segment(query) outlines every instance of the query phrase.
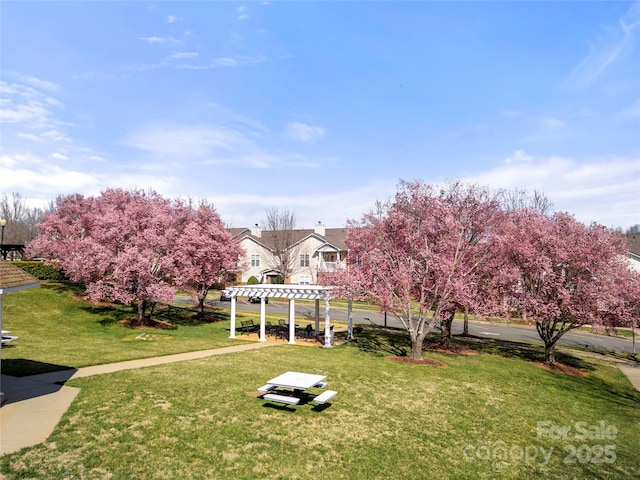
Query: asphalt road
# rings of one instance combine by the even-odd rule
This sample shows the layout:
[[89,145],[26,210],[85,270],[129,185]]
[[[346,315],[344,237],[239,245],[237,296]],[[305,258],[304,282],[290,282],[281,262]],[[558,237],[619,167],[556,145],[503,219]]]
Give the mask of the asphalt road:
[[[487,322],[469,322],[469,333],[475,336],[541,344],[543,343],[534,327],[492,324]],[[558,341],[558,345],[586,348],[602,351],[607,351],[633,353],[633,343],[631,339],[627,339],[594,334],[569,332]],[[380,314],[374,311],[352,310],[353,324],[372,324],[396,328],[403,328],[400,320],[396,316]],[[289,305],[287,301],[275,301],[271,299],[270,303],[266,305],[266,311],[272,315],[282,314],[284,319],[288,314]],[[296,315],[315,318],[315,310],[313,305],[296,303]],[[334,321],[347,322],[347,309],[331,306],[330,317]],[[243,298],[239,298],[237,309],[260,312],[260,304],[251,304]],[[226,308],[230,308],[230,302],[221,302],[217,300],[207,301],[208,305]],[[453,326],[453,334],[463,333],[463,322],[455,320]],[[320,302],[320,316],[324,317],[324,303]],[[636,344],[636,353],[640,352],[640,345]],[[636,339],[636,343],[640,343],[640,339]]]

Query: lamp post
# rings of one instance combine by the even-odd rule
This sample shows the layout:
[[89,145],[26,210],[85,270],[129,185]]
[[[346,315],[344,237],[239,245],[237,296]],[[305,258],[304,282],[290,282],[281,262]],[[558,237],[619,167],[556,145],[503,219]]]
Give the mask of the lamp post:
[[6,254],[4,250],[4,229],[7,223],[7,219],[1,219],[0,222],[1,231],[0,238],[0,253],[2,256],[3,260],[6,260]]

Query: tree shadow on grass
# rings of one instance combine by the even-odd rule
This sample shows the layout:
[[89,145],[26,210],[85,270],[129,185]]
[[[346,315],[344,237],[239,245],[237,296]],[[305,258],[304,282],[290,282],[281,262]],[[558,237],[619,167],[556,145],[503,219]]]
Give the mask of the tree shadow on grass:
[[217,309],[205,309],[204,315],[200,315],[198,311],[188,307],[181,307],[173,305],[168,305],[154,311],[154,317],[162,320],[176,326],[198,326],[223,321],[229,319],[229,314]]
[[58,293],[62,293],[81,294],[85,292],[85,288],[83,284],[79,283],[71,282],[56,281],[54,282],[41,283],[40,288],[44,289],[51,290]]
[[[517,342],[468,336],[460,337],[455,335],[451,341],[455,344],[462,345],[479,353],[485,353],[497,355],[508,358],[516,358],[532,362],[544,363],[544,347]],[[365,352],[381,355],[407,356],[411,350],[411,342],[408,333],[397,329],[367,327],[358,335],[357,342],[358,348]],[[560,363],[586,372],[594,370],[593,365],[581,358],[562,350],[556,350],[556,359]],[[440,335],[433,333],[425,337],[425,343],[436,342],[440,341]]]
[[81,306],[82,310],[92,315],[102,317],[101,319],[97,321],[100,325],[105,326],[116,324],[123,318],[131,315],[133,310],[129,307],[116,305],[111,306],[86,304],[88,305]]
[[364,352],[380,355],[407,356],[411,350],[411,343],[408,334],[397,330],[369,327],[365,327],[357,338],[357,345],[360,350]]
[[[544,351],[544,347],[540,345],[532,345],[524,343],[505,340],[467,336],[462,337],[455,337],[457,342],[462,343],[469,348],[481,353],[485,353],[497,355],[507,358],[517,358],[532,362],[537,362],[544,363],[545,359]],[[561,350],[556,349],[556,360],[561,364],[578,369],[582,371],[594,371],[593,365],[581,358]]]

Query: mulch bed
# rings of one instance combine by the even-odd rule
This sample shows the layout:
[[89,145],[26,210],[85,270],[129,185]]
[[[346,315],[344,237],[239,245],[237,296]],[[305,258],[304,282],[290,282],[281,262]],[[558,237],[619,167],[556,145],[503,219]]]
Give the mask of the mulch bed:
[[138,328],[142,327],[146,328],[165,329],[175,329],[176,327],[172,324],[168,322],[156,319],[146,317],[140,322],[137,317],[129,317],[124,319],[119,320],[118,323],[124,326],[134,328]]
[[577,377],[587,377],[588,375],[587,373],[577,368],[562,364],[558,363],[553,365],[549,365],[543,362],[531,362],[533,364],[550,371],[558,372]]
[[452,344],[444,345],[441,343],[431,343],[425,345],[425,348],[435,351],[439,353],[451,354],[462,355],[475,355],[478,353],[475,351],[458,345]]

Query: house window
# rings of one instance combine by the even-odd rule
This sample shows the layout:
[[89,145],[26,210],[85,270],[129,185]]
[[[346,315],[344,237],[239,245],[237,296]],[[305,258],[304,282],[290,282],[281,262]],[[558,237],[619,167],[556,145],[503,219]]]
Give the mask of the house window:
[[260,254],[251,254],[251,267],[259,267],[260,265]]
[[309,267],[309,255],[308,253],[306,254],[301,254],[300,257],[300,267]]
[[304,285],[308,285],[311,283],[311,279],[310,275],[300,275],[299,278],[299,284]]

